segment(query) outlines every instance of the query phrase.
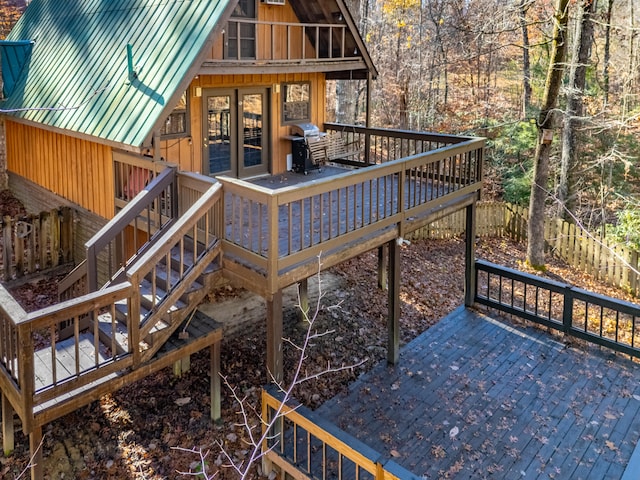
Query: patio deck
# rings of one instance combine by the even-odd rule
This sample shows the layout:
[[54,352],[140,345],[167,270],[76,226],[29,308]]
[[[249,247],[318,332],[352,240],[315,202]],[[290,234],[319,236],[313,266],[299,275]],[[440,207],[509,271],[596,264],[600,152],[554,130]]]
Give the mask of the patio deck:
[[422,478],[492,478],[497,479],[564,478],[622,478],[640,435],[640,365],[596,347],[580,350],[559,342],[540,329],[515,325],[460,307],[402,349],[400,363],[395,366],[379,365],[352,385],[349,392],[322,405],[316,412]]

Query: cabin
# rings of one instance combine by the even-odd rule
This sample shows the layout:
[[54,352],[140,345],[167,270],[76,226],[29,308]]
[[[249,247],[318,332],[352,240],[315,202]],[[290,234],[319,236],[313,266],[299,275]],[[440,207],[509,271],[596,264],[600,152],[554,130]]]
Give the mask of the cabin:
[[[274,380],[282,379],[282,289],[298,282],[304,292],[307,279],[318,271],[378,248],[380,284],[389,284],[389,362],[398,362],[400,245],[407,234],[461,208],[467,211],[467,301],[473,302],[475,205],[481,189],[484,139],[381,128],[370,126],[371,84],[378,74],[344,0],[202,0],[157,2],[150,0],[82,0],[70,3],[53,0],[33,0],[5,42],[0,42],[3,87],[0,109],[10,187],[31,211],[64,204],[75,208],[75,269],[60,286],[60,304],[28,315],[5,291],[0,291],[0,381],[4,451],[13,449],[13,415],[17,413],[37,455],[43,425],[116,389],[209,347],[211,355],[212,418],[219,418],[219,362],[220,326],[196,310],[206,293],[220,280],[231,281],[263,296],[267,302],[267,366]],[[332,81],[361,81],[367,86],[360,124],[338,124],[328,119],[327,90]],[[31,471],[39,479],[41,461]]]

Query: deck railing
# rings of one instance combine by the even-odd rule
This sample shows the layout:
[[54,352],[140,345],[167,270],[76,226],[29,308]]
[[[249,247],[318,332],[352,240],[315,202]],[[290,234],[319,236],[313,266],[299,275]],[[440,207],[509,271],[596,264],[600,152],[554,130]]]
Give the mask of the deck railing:
[[[246,53],[243,48],[247,36],[246,31],[250,29],[254,31],[254,38],[261,40],[253,46],[257,51],[255,57],[251,61],[299,62],[306,60],[353,60],[357,58],[353,48],[348,48],[347,41],[348,26],[344,24],[310,23],[304,24],[288,22],[274,22],[260,21],[253,19],[231,18],[225,36],[225,43],[228,47],[224,55],[217,54],[218,58],[213,58],[214,61],[224,60],[237,62],[248,60],[242,53]],[[319,44],[323,48],[316,48]]]
[[270,387],[262,392],[262,414],[263,434],[270,423],[272,427],[265,439],[262,450],[267,460],[276,465],[293,478],[304,478],[376,480],[418,480],[418,477],[397,464],[304,407],[298,406],[282,405],[282,395]]
[[[27,314],[4,288],[0,285],[0,382],[3,394],[7,395],[12,405],[19,406],[18,412],[23,421],[30,421],[33,408],[90,383],[131,365],[131,344],[126,353],[120,354],[116,348],[105,349],[98,341],[100,322],[95,320],[88,328],[87,319],[91,318],[104,320],[104,313],[112,313],[109,322],[115,322],[115,305],[119,302],[131,302],[131,284],[123,284],[86,295],[70,301]],[[69,324],[74,332],[71,338],[59,342],[58,335],[59,324]],[[91,341],[83,332],[90,327],[95,341]],[[24,430],[29,432],[29,425],[25,425]]]
[[[135,343],[145,338],[158,323],[166,321],[165,314],[191,286],[219,253],[222,235],[222,225],[223,213],[221,184],[211,180],[210,188],[163,234],[162,241],[151,246],[147,252],[139,258],[127,273],[129,280],[140,297],[143,291],[151,293],[145,293],[147,313],[142,314],[138,305],[133,305],[129,313],[136,323],[140,320],[141,329],[133,332],[140,337],[133,339]],[[177,265],[177,276],[171,275],[171,265]],[[144,353],[142,360],[146,359],[150,354]],[[166,329],[169,336],[172,330]]]
[[[385,229],[390,229],[401,236],[421,214],[442,205],[445,197],[452,199],[475,192],[480,188],[484,142],[480,139],[469,139],[456,144],[327,178],[303,183],[296,186],[273,190],[227,177],[219,177],[225,188],[225,251],[253,265],[270,276],[287,269],[300,262]],[[398,235],[390,234],[390,239]]]
[[477,291],[475,297],[477,303],[535,322],[564,333],[636,357],[640,357],[640,306],[580,289],[563,283],[521,272],[478,259],[476,266]]
[[431,151],[472,140],[470,137],[392,129],[364,127],[360,126],[334,123],[324,123],[325,132],[339,133],[347,144],[356,144],[360,146],[361,153],[360,158],[347,162],[355,166],[363,166],[388,162]]

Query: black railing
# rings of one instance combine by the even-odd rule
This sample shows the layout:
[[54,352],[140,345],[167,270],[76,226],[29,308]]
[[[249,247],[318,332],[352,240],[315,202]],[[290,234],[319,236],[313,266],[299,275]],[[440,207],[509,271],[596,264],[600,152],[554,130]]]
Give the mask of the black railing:
[[640,306],[631,303],[594,293],[559,282],[529,274],[481,260],[475,262],[477,290],[475,296],[475,302],[543,325],[581,339],[636,357],[640,357]]

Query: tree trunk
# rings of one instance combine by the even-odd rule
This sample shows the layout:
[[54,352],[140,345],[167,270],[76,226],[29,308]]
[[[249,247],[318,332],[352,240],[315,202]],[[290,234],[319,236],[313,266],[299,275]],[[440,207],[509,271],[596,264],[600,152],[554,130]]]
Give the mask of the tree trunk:
[[531,194],[529,210],[527,262],[535,268],[542,268],[544,264],[544,224],[545,202],[547,195],[547,187],[549,172],[549,158],[551,146],[551,141],[545,140],[544,131],[553,129],[553,114],[556,104],[564,70],[564,61],[566,50],[566,33],[568,21],[568,8],[569,0],[557,0],[556,11],[554,17],[555,21],[552,44],[552,52],[545,87],[543,102],[538,121],[538,142],[534,162],[534,181],[531,188]]
[[603,109],[607,107],[609,102],[610,80],[610,62],[611,56],[610,52],[611,48],[611,35],[612,29],[611,25],[614,0],[608,0],[607,10],[605,20],[606,23],[605,28],[605,40],[603,66]]
[[559,188],[558,195],[560,213],[563,218],[568,219],[575,208],[576,182],[575,171],[578,160],[579,145],[577,141],[578,131],[583,122],[581,118],[583,114],[583,98],[586,82],[586,71],[590,58],[593,39],[593,25],[591,18],[593,0],[583,0],[579,6],[574,34],[567,92],[567,104],[562,135],[562,149]]
[[529,0],[521,0],[519,7],[519,20],[522,33],[523,53],[523,117],[525,119],[530,108],[532,95],[531,78],[530,51],[530,47],[528,27],[526,19],[526,13],[530,4]]

